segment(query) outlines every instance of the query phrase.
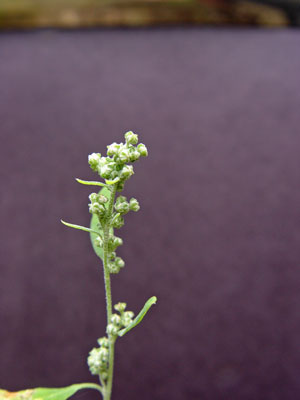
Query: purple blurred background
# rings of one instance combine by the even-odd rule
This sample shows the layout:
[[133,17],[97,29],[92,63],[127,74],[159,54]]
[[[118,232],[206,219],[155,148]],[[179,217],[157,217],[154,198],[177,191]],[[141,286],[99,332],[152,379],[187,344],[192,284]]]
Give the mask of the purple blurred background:
[[[134,177],[128,182],[125,194],[139,198],[141,212],[127,215],[125,227],[119,232],[125,241],[119,252],[126,262],[126,268],[113,279],[113,301],[127,301],[129,308],[138,311],[149,296],[157,295],[159,300],[142,324],[117,343],[116,377],[113,399],[132,400],[209,400],[294,400],[300,397],[299,313],[300,293],[300,186],[299,132],[300,120],[300,32],[291,30],[273,31],[241,29],[124,30],[73,32],[44,31],[0,35],[1,207],[0,247],[1,259],[0,299],[0,387],[12,390],[38,386],[61,386],[91,380],[85,358],[105,329],[105,310],[102,271],[85,233],[68,229],[60,224],[60,218],[83,225],[90,223],[87,205],[90,189],[77,184],[73,178],[96,179],[86,161],[90,152],[103,152],[108,143],[121,140],[124,132],[132,129],[149,148],[149,157],[136,164]],[[83,392],[76,396],[81,399],[97,399],[97,393]]]

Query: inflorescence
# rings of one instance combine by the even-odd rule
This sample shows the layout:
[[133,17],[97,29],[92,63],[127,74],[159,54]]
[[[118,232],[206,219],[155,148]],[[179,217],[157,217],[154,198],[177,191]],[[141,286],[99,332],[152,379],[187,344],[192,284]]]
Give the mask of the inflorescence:
[[104,382],[106,380],[109,363],[109,341],[108,336],[114,340],[116,339],[120,330],[126,328],[133,321],[134,313],[131,311],[125,311],[126,307],[126,303],[119,303],[114,306],[114,308],[119,314],[115,313],[111,315],[110,323],[108,324],[106,329],[108,337],[101,337],[98,341],[99,347],[93,348],[90,352],[87,361],[90,371],[92,375],[99,375]]
[[[115,190],[119,192],[123,190],[125,181],[133,175],[133,166],[128,164],[137,161],[140,157],[144,157],[148,155],[146,146],[142,143],[138,144],[138,136],[130,131],[125,134],[125,143],[114,143],[107,146],[107,156],[103,156],[99,153],[90,154],[88,159],[91,168],[101,176],[112,187],[116,185]],[[93,193],[89,195],[89,211],[97,216],[101,227],[107,222],[108,214],[111,218],[111,228],[121,228],[124,224],[124,215],[131,211],[137,212],[140,208],[138,201],[134,197],[128,201],[126,197],[121,195],[117,197],[111,215],[108,209],[108,198],[101,194]],[[120,257],[115,256],[117,247],[123,244],[122,239],[110,233],[108,240],[108,268],[110,273],[118,273],[125,264],[124,260]],[[93,242],[98,247],[103,248],[104,239],[99,234]]]

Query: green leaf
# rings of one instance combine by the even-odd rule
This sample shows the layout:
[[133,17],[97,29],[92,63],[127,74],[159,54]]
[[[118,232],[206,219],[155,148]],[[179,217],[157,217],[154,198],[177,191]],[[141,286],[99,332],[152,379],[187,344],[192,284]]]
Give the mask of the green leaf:
[[115,184],[115,183],[119,182],[120,178],[118,177],[113,180],[105,180],[106,182],[106,184],[111,185]]
[[140,312],[132,322],[131,324],[130,324],[125,328],[119,331],[118,334],[121,338],[123,336],[141,322],[144,317],[152,305],[156,304],[157,300],[157,296],[153,296],[146,302],[143,308]]
[[84,185],[99,186],[107,187],[106,186],[106,184],[101,182],[93,181],[88,181],[82,180],[78,178],[76,178],[76,180],[79,184],[80,183]]
[[[103,249],[95,245],[94,242],[98,234],[99,235],[100,234],[103,239],[103,234],[101,225],[100,225],[98,217],[94,214],[93,214],[91,219],[90,228],[90,237],[92,245],[93,248],[97,256],[102,260],[103,260]],[[99,193],[104,196],[108,198],[108,200],[104,205],[106,209],[108,208],[111,192],[107,187],[102,188]],[[111,228],[111,233],[113,233],[113,228]],[[96,234],[95,233],[95,232],[100,232]]]
[[[100,225],[98,217],[94,214],[93,213],[91,220],[91,228],[90,237],[92,245],[93,248],[97,256],[101,258],[102,261],[103,259],[103,250],[102,248],[95,245],[95,240],[98,235],[97,235],[94,233],[96,229],[100,230]],[[101,230],[101,237],[103,237],[103,234]]]
[[98,235],[101,233],[96,230],[95,230],[85,227],[78,225],[73,224],[65,222],[66,221],[61,220],[62,223],[67,226],[75,229],[81,230],[92,233]]
[[88,388],[97,390],[102,393],[102,389],[99,385],[91,383],[83,383],[79,384],[74,384],[67,387],[59,388],[41,388],[29,389],[16,392],[11,392],[4,390],[0,390],[0,400],[65,400],[72,396],[79,390]]

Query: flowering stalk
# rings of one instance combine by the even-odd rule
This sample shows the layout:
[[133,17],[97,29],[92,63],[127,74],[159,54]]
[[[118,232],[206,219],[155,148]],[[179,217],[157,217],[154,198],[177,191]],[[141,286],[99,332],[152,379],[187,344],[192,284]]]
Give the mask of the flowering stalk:
[[138,144],[138,136],[130,131],[125,134],[125,143],[113,143],[107,147],[107,155],[102,157],[100,153],[94,153],[89,156],[90,167],[102,177],[105,182],[85,181],[77,179],[79,183],[86,185],[101,186],[102,190],[98,193],[90,193],[89,198],[89,210],[92,215],[91,226],[90,228],[63,222],[66,226],[86,231],[90,233],[93,247],[97,255],[102,259],[103,267],[107,318],[106,335],[98,340],[98,347],[93,348],[89,354],[87,361],[91,374],[99,376],[101,392],[104,400],[110,400],[112,391],[114,358],[114,349],[117,338],[123,336],[134,327],[139,324],[151,306],[156,303],[156,296],[149,299],[139,314],[134,319],[134,312],[126,310],[126,303],[122,302],[114,306],[115,313],[113,313],[110,275],[119,273],[125,264],[124,260],[116,254],[116,249],[123,244],[122,239],[114,235],[114,229],[120,229],[124,224],[124,216],[130,211],[137,212],[140,208],[138,201],[134,197],[128,201],[126,197],[121,195],[116,197],[117,192],[122,192],[125,183],[134,173],[132,164],[140,158],[148,155],[146,146],[142,143]]

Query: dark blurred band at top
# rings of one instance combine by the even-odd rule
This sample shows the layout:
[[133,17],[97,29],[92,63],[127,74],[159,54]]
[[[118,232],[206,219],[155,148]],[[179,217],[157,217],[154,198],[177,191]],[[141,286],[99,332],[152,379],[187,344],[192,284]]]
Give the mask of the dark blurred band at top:
[[116,27],[130,27],[184,25],[196,25],[227,26],[225,25],[280,27],[300,25],[300,0],[134,0],[12,0],[0,0],[0,29],[60,28]]

